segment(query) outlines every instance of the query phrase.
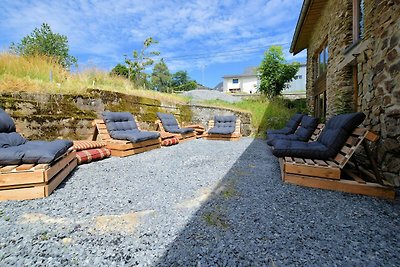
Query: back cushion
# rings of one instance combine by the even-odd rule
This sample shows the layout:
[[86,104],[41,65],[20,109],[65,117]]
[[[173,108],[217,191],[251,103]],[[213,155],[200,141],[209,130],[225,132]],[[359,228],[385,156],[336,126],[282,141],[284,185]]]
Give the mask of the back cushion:
[[112,136],[112,132],[124,131],[131,130],[138,130],[138,128],[134,118],[131,113],[127,112],[110,112],[106,111],[102,113],[103,118],[106,124],[108,130],[111,136]]
[[292,116],[292,117],[288,122],[286,125],[286,127],[290,129],[290,130],[289,134],[294,133],[296,130],[304,115],[300,113],[296,113],[296,114]]
[[318,122],[318,119],[311,116],[304,115],[301,120],[300,125],[297,130],[296,129],[295,135],[298,136],[299,140],[304,141],[308,141],[308,140],[311,136],[317,126]]
[[333,116],[326,124],[317,141],[329,148],[330,157],[334,157],[339,151],[355,128],[361,124],[365,118],[365,114],[361,112],[356,113],[344,114]]
[[5,148],[14,146],[18,146],[23,144],[27,142],[27,140],[18,133],[14,132],[10,132],[12,133],[0,133],[0,148]]
[[15,132],[16,130],[15,125],[13,120],[4,110],[0,108],[0,133],[6,133]]
[[218,115],[214,117],[214,127],[221,128],[235,128],[236,122],[236,116],[232,115],[228,116],[218,116]]
[[157,112],[156,114],[161,121],[165,130],[168,132],[178,129],[179,129],[179,126],[177,121],[174,115],[165,113]]

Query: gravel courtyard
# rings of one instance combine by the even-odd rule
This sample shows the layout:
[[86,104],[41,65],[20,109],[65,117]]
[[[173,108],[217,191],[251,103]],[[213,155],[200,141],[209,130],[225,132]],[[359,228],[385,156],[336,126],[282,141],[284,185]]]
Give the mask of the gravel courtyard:
[[50,197],[37,200],[0,202],[0,266],[272,266],[400,266],[400,201],[389,201],[343,193],[305,188],[281,183],[278,160],[272,154],[264,140],[243,137],[239,142],[196,140],[124,158],[112,158],[78,167]]

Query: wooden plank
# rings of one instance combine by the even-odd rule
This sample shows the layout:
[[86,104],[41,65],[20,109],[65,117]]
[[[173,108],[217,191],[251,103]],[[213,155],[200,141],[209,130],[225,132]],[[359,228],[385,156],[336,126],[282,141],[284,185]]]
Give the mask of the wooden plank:
[[47,169],[45,170],[44,174],[44,178],[46,182],[50,180],[53,177],[69,163],[76,158],[76,153],[77,152],[73,151],[71,152],[63,158],[53,164]]
[[0,169],[1,174],[2,173],[5,172],[9,172],[13,170],[20,165],[9,165],[7,166],[6,166]]
[[285,173],[285,168],[284,159],[282,158],[277,159],[279,160],[280,169],[281,173],[281,177],[282,181],[284,181]]
[[304,175],[323,178],[326,179],[334,179],[339,180],[341,175],[341,170],[338,168],[333,168],[321,167],[306,165],[293,164],[289,164],[285,163],[285,172],[288,173],[295,174]]
[[346,157],[339,153],[338,153],[334,159],[334,161],[338,163],[339,165],[343,165],[341,164],[347,160],[347,159]]
[[301,158],[294,157],[294,161],[297,163],[303,164],[306,162]]
[[49,183],[45,187],[45,193],[44,191],[45,197],[46,197],[50,195],[57,187],[70,173],[77,165],[77,159],[75,158],[51,179]]
[[286,157],[284,158],[286,162],[294,162],[294,159],[291,157]]
[[347,139],[346,144],[347,144],[351,146],[355,146],[359,141],[359,139],[357,137],[351,136]]
[[20,165],[16,168],[14,169],[17,171],[26,171],[31,169],[36,165],[34,164],[23,164],[21,165]]
[[360,136],[364,136],[365,132],[366,134],[367,129],[359,127],[358,127],[354,129],[352,133],[352,135]]
[[42,183],[45,181],[44,174],[43,170],[36,170],[38,171],[20,172],[12,172],[4,173],[0,174],[0,187],[11,186],[16,185],[29,184]]
[[19,188],[6,190],[1,190],[0,193],[0,201],[11,200],[27,200],[32,199],[43,198],[45,195],[45,190],[43,185],[39,186],[35,186],[23,188]]
[[285,182],[288,183],[303,186],[315,188],[331,190],[364,195],[382,198],[393,200],[395,199],[395,191],[393,188],[384,186],[378,184],[372,183],[361,184],[355,181],[343,180],[334,180],[311,177],[296,175],[285,173]]
[[354,149],[354,147],[349,147],[345,145],[341,148],[341,149],[340,151],[345,154],[348,154],[352,152],[352,149]]
[[375,142],[379,140],[379,135],[378,135],[375,133],[371,131],[368,131],[365,135],[365,139],[366,139],[372,142]]
[[119,157],[123,157],[132,155],[140,153],[154,149],[160,148],[162,146],[159,144],[149,146],[140,148],[135,148],[127,150],[111,150],[111,155],[114,156]]
[[33,168],[36,170],[41,170],[45,169],[49,167],[49,164],[38,164]]
[[311,165],[315,165],[315,162],[313,160],[309,159],[304,159],[306,163],[307,164]]
[[134,143],[127,141],[123,141],[115,140],[112,142],[107,142],[107,146],[106,147],[111,150],[126,150],[143,147],[161,143],[160,138],[156,139],[148,140],[136,143]]
[[366,181],[365,181],[358,175],[352,170],[348,169],[343,169],[343,170],[346,174],[352,178],[357,182],[359,183],[366,184]]
[[321,160],[314,160],[314,162],[321,166],[328,167],[329,166],[325,161]]

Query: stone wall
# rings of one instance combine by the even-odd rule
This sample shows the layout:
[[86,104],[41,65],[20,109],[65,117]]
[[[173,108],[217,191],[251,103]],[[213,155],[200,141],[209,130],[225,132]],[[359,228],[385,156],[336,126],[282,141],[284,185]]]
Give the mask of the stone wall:
[[39,139],[46,140],[51,140],[59,138],[63,138],[77,140],[90,138],[94,130],[92,123],[93,119],[101,118],[101,112],[105,110],[116,111],[128,111],[135,115],[140,127],[144,130],[155,130],[156,111],[173,113],[179,121],[187,124],[192,123],[200,123],[204,125],[216,114],[235,114],[241,118],[243,123],[242,128],[244,136],[252,134],[251,119],[251,114],[239,112],[227,109],[193,105],[163,103],[158,100],[119,93],[97,90],[88,90],[87,94],[79,95],[68,95],[46,94],[19,92],[14,93],[0,92],[0,107],[6,110],[12,116],[16,123],[18,131],[22,133],[25,137],[31,140]]
[[[327,39],[329,55],[327,74],[327,119],[337,114],[355,110],[364,112],[368,118],[364,121],[364,126],[378,133],[382,137],[374,148],[377,161],[386,180],[400,187],[400,55],[400,0],[374,1],[365,1],[365,16],[364,23],[365,29],[363,38],[358,44],[352,45],[352,0],[330,0],[326,4],[320,15],[318,23],[314,27],[307,51],[307,97],[309,106],[313,111],[314,74],[314,67],[313,60],[322,43]],[[354,66],[357,70],[357,85],[355,87],[353,71]]]

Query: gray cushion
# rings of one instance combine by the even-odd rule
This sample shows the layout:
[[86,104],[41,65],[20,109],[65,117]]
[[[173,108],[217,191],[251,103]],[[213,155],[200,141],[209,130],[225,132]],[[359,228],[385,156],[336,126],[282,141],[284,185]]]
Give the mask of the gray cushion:
[[14,146],[12,147],[0,148],[0,165],[16,165],[21,164],[24,154],[23,150],[18,147],[20,146]]
[[0,148],[0,165],[23,164],[35,164],[50,163],[66,152],[73,144],[70,140],[56,140],[51,142],[41,141],[29,141],[21,145],[3,148]]
[[140,131],[138,128],[134,118],[132,114],[128,112],[109,112],[107,111],[102,113],[102,115],[109,133],[112,138],[119,140],[127,140],[135,143],[147,140],[156,139],[160,137],[159,133],[155,132]]
[[22,145],[18,147],[24,151],[24,155],[22,159],[22,163],[36,163],[40,164],[45,163],[50,163],[66,152],[69,148],[73,146],[72,141],[68,140],[56,140],[51,142],[43,141],[29,141]]
[[215,116],[214,121],[214,127],[209,130],[208,133],[213,134],[231,134],[235,131],[236,121],[236,116],[232,115],[230,116]]
[[6,133],[15,132],[16,130],[15,125],[13,120],[4,110],[0,108],[0,133]]
[[161,120],[164,130],[168,132],[175,133],[179,133],[179,134],[192,132],[195,130],[191,128],[180,128],[178,123],[174,115],[172,114],[157,112],[156,114],[159,119]]
[[356,113],[344,114],[332,117],[326,124],[317,141],[308,143],[299,141],[279,140],[274,143],[273,155],[280,157],[287,156],[297,157],[326,160],[335,157],[355,128],[365,119],[365,114],[360,112]]
[[294,134],[272,134],[268,135],[267,145],[274,145],[277,139],[295,140],[302,141],[308,141],[317,126],[318,122],[318,119],[311,116],[304,115],[301,120],[300,126],[297,129]]
[[112,137],[115,139],[122,140],[128,140],[134,143],[135,143],[148,140],[156,139],[160,137],[160,134],[157,132],[142,131],[136,130],[129,130],[125,131],[118,131],[114,132]]
[[300,113],[297,113],[293,116],[292,116],[290,120],[289,120],[284,128],[276,130],[269,130],[267,131],[267,135],[270,136],[272,134],[293,134],[296,130],[300,123],[304,115]]
[[112,136],[112,132],[116,131],[137,130],[138,128],[134,118],[131,113],[127,112],[112,112],[106,111],[101,113],[105,122],[107,128],[111,136]]
[[27,142],[27,140],[18,133],[16,132],[11,132],[9,133],[0,133],[0,148],[4,148],[12,146],[16,146],[21,145]]

